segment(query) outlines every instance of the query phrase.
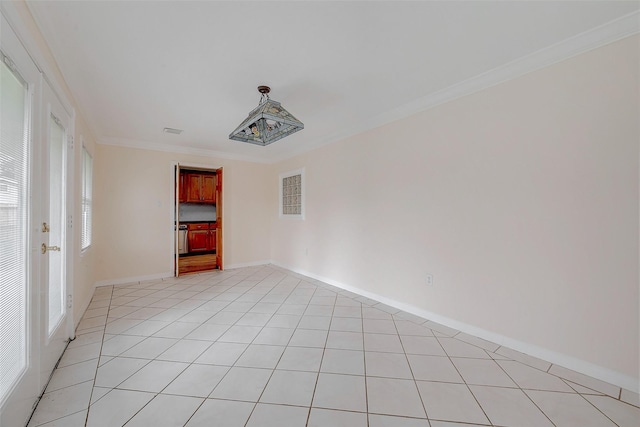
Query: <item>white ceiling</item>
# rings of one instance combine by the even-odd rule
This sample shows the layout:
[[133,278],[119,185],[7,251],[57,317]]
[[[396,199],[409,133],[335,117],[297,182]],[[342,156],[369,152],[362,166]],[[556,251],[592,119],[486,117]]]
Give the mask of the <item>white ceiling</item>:
[[[99,143],[103,143],[201,153],[263,161],[276,161],[380,124],[393,113],[417,105],[455,85],[638,10],[639,2],[592,1],[402,2],[313,2],[123,1],[27,1],[82,112]],[[258,84],[272,87],[271,96],[305,124],[306,129],[266,147],[228,140],[228,135],[259,102]],[[162,133],[163,127],[185,129],[181,136]]]

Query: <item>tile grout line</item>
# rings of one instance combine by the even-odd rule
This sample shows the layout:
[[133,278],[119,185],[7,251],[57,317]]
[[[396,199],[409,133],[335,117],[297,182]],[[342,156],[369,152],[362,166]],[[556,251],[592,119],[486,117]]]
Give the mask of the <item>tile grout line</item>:
[[[211,348],[231,328],[235,326],[252,326],[252,325],[235,325],[250,312],[249,311],[261,302],[268,302],[263,300],[266,299],[272,304],[274,301],[278,307],[270,313],[265,313],[270,315],[268,319],[260,326],[257,334],[246,344],[246,347],[235,360],[231,366],[229,366],[227,372],[213,388],[207,397],[198,406],[185,421],[185,426],[192,419],[206,401],[213,398],[209,398],[216,388],[232,368],[241,367],[236,365],[240,359],[245,355],[251,345],[262,345],[254,343],[261,332],[265,330],[277,314],[294,316],[289,313],[298,312],[300,307],[285,310],[282,309],[287,305],[287,300],[296,294],[296,290],[302,285],[302,289],[309,289],[310,286],[313,286],[313,292],[309,295],[306,295],[305,292],[301,292],[301,297],[304,295],[308,299],[301,314],[296,314],[298,316],[295,326],[291,328],[285,318],[279,319],[284,321],[285,329],[294,329],[286,344],[283,346],[280,343],[263,345],[273,345],[284,348],[273,368],[266,368],[271,369],[271,373],[260,393],[260,395],[254,404],[245,424],[247,426],[279,364],[288,348],[294,348],[289,346],[296,332],[307,328],[299,328],[307,310],[310,308],[314,297],[323,297],[327,295],[322,295],[323,290],[332,293],[333,302],[320,359],[320,364],[318,367],[316,379],[311,397],[311,402],[307,413],[306,424],[308,425],[311,421],[311,413],[328,344],[328,339],[331,332],[331,328],[338,319],[351,317],[348,310],[345,310],[342,316],[341,315],[336,316],[338,298],[344,297],[355,303],[358,303],[360,313],[361,334],[363,343],[364,383],[365,382],[366,425],[370,426],[367,380],[369,376],[367,374],[365,345],[365,322],[364,308],[374,308],[388,314],[393,322],[396,336],[398,337],[415,386],[416,387],[428,423],[430,425],[429,414],[426,411],[426,406],[418,387],[413,368],[409,362],[408,356],[405,345],[402,341],[398,323],[401,320],[414,323],[429,329],[427,325],[429,321],[426,321],[420,324],[398,315],[401,312],[392,313],[376,306],[379,303],[372,305],[359,301],[355,298],[357,295],[351,295],[342,292],[339,289],[316,281],[311,281],[300,276],[275,269],[270,269],[270,272],[264,276],[264,271],[268,269],[247,269],[247,274],[237,274],[237,272],[228,276],[207,276],[198,281],[193,280],[196,278],[188,278],[189,282],[185,281],[168,284],[168,286],[161,289],[154,289],[154,292],[147,295],[139,296],[137,299],[145,298],[159,292],[171,292],[152,304],[164,304],[161,301],[167,299],[181,300],[169,306],[165,303],[166,307],[157,307],[163,310],[159,313],[140,321],[139,323],[115,334],[108,334],[114,336],[142,337],[141,341],[125,349],[117,355],[111,357],[100,367],[103,358],[108,357],[102,355],[103,347],[109,340],[106,340],[106,330],[112,322],[109,322],[109,314],[114,308],[135,307],[137,310],[116,319],[114,321],[124,318],[126,316],[147,308],[148,306],[127,306],[125,305],[114,306],[112,301],[125,295],[117,295],[115,291],[119,286],[132,290],[128,294],[151,289],[153,286],[159,286],[154,280],[143,288],[127,288],[128,285],[110,285],[109,304],[105,315],[105,323],[97,331],[95,327],[87,328],[83,331],[75,331],[80,332],[80,335],[102,332],[102,336],[93,379],[82,382],[87,383],[93,381],[85,414],[85,426],[88,425],[89,414],[92,404],[99,402],[103,397],[115,390],[129,390],[129,389],[119,389],[118,387],[141,370],[148,366],[153,361],[161,361],[157,359],[187,337],[194,330],[221,313],[236,313],[240,317],[234,321],[235,316],[230,316],[232,322],[218,338],[212,341],[196,339],[195,341],[207,341],[210,344],[199,353],[195,358],[190,356],[190,361],[187,362],[178,361],[185,364],[185,367],[158,392],[152,392],[153,396],[145,405],[143,405],[125,423],[130,422],[159,395],[163,393],[178,378],[193,365],[200,365],[195,361]],[[176,341],[161,351],[159,355],[150,360],[144,357],[129,357],[121,355],[152,338],[154,338],[154,335],[165,329],[174,325],[183,317],[190,313],[192,313],[207,303],[215,301],[227,303],[204,321],[197,322],[188,322],[196,324],[196,327],[185,335],[178,338],[175,337],[155,337],[156,338],[172,339]],[[97,375],[99,369],[114,360],[115,358],[141,359],[149,361],[117,385],[113,387],[108,387],[110,389],[95,402],[91,402],[96,387]],[[494,359],[491,355],[493,353],[486,349],[458,338],[454,338],[460,334],[459,331],[451,337],[450,334],[439,333],[433,335],[436,341],[443,350],[444,348],[442,344],[443,338],[458,340],[474,347],[481,348],[490,360],[497,364],[501,372],[515,384],[515,387],[502,385],[477,384],[478,387],[518,389],[527,396],[527,398],[540,412],[542,412],[552,425],[556,425],[526,392],[525,389],[513,379],[513,378],[499,362],[504,359]],[[526,363],[503,356],[505,359],[559,379],[571,389],[571,391],[546,390],[543,384],[542,388],[529,388],[527,390],[540,391],[540,392],[560,393],[560,394],[577,394],[615,425],[618,425],[595,404],[587,398],[592,395],[588,393],[584,394],[575,388],[578,386],[585,388],[581,391],[590,390],[590,388],[575,382],[575,386],[570,385],[574,383],[549,371],[552,370],[553,364],[550,364],[546,371]],[[126,332],[151,319],[154,317],[173,309],[176,308],[184,311],[181,317],[166,322],[168,323],[157,331],[146,335],[128,335]],[[471,387],[447,351],[444,351],[444,355],[453,366],[488,421],[492,424],[485,410],[471,389]],[[599,396],[603,398],[609,397],[633,408],[637,408],[637,406],[622,400],[624,389],[618,387],[617,396],[611,396],[602,392],[594,390],[593,396]],[[252,295],[252,298],[241,301],[248,304],[250,302],[252,305],[246,309],[241,305],[231,311],[224,311],[231,305],[238,302],[238,300],[245,296]],[[201,289],[195,287],[204,286],[204,283],[211,281],[208,286],[212,288],[218,286],[222,289],[219,293]],[[350,322],[336,324],[336,326],[348,331],[352,327]],[[305,407],[298,404],[274,403],[269,405],[285,406],[285,407]],[[331,411],[359,413],[359,411],[336,409],[335,408],[322,408]],[[456,359],[471,359],[486,360],[482,357],[455,356]],[[189,292],[189,298],[175,298],[181,291]],[[64,367],[73,368],[75,365],[79,365],[94,359],[75,362]],[[268,282],[270,276],[277,275],[280,279],[274,283]],[[260,286],[260,291],[266,290],[265,293],[253,293],[251,291]],[[193,297],[200,295],[210,298],[206,300],[200,300]],[[309,326],[317,326],[325,322],[315,322],[309,324]],[[68,414],[60,418],[64,418],[84,411],[83,409],[72,414]],[[236,297],[227,301],[224,296],[228,292],[227,299],[231,295]],[[260,284],[266,281],[269,283],[263,289]],[[282,369],[283,371],[300,371],[296,369]],[[324,301],[319,301],[319,307],[325,306]],[[235,401],[235,399],[216,398],[217,400],[230,400]],[[93,316],[87,319],[96,319],[102,315]],[[81,348],[92,343],[84,344],[74,348]],[[384,411],[379,413],[386,416],[393,416],[393,414],[384,414]],[[289,280],[297,279],[297,282],[293,284]],[[60,390],[73,386],[73,385],[61,387]],[[257,301],[253,301],[258,295],[261,297]],[[190,288],[199,289],[196,291],[189,291]],[[137,282],[136,285],[143,285],[143,282]],[[85,352],[79,353],[77,357],[82,356]],[[312,312],[309,316],[318,316]],[[376,350],[384,353],[388,352],[384,350]],[[371,333],[382,333],[376,332],[375,328]],[[431,381],[448,383],[447,381]],[[201,398],[199,395],[190,397]],[[60,367],[56,366],[54,373]],[[395,378],[382,376],[380,378]],[[175,396],[190,396],[177,394]],[[261,324],[262,319],[256,319],[256,322],[259,320]],[[380,307],[391,309],[383,305]],[[226,321],[226,318],[221,318],[222,321]],[[277,329],[281,326],[272,326]],[[353,374],[353,376],[359,377],[360,375]],[[399,377],[401,374],[392,374]],[[175,395],[167,392],[166,395]],[[102,309],[102,307],[97,307],[97,310]],[[202,301],[198,306],[194,305]],[[316,338],[311,335],[308,336],[311,338]],[[500,347],[496,349],[496,352],[500,350]],[[305,347],[304,348],[316,348],[316,347]],[[182,307],[175,306],[183,304]],[[403,416],[403,418],[414,418]],[[279,313],[280,310],[283,310],[283,313]],[[165,362],[172,362],[170,359]],[[351,376],[352,374],[342,374]],[[130,303],[137,300],[131,300]],[[293,305],[299,305],[291,302]],[[352,305],[346,305],[345,308]],[[193,348],[199,348],[199,345]],[[67,371],[73,373],[73,370]],[[459,384],[456,382],[450,384]],[[279,286],[284,285],[280,289]],[[370,376],[373,378],[378,376]],[[244,270],[239,270],[244,273]],[[100,295],[101,300],[104,300]],[[242,399],[239,402],[244,402]],[[500,382],[494,384],[501,384]],[[141,390],[134,390],[134,391],[141,391]],[[599,401],[596,401],[600,405]],[[444,419],[442,421],[448,421]]]
[[[483,413],[486,419],[489,421],[490,425],[493,425],[493,423],[489,417],[485,410],[480,403],[477,398],[473,393],[466,380],[460,371],[451,358],[449,354],[442,345],[438,336],[435,336],[436,339],[443,349],[443,350],[449,359],[450,362],[453,366],[462,380],[464,384],[476,403]],[[456,339],[453,336],[452,338]]]
[[[152,362],[154,359],[149,361],[143,365],[118,384],[113,387],[110,387],[111,390],[104,395],[94,403],[96,403],[114,390],[126,390],[140,392],[145,392],[140,390],[118,389],[118,386],[122,384]],[[156,395],[134,413],[125,423],[127,423],[134,417],[156,397],[160,393],[156,393]],[[129,349],[134,347],[139,344],[145,341],[149,337],[145,337],[140,343],[135,344],[131,347]],[[121,356],[119,355],[113,356],[111,360],[105,363],[105,365],[110,362],[114,359]],[[85,427],[88,422],[89,410],[88,408],[87,414],[87,418],[85,422]],[[96,378],[97,376],[97,371],[100,366],[96,367]],[[125,332],[132,328],[129,328],[121,332]],[[129,350],[127,349],[120,353],[121,354]],[[91,399],[89,402],[89,409],[91,405]],[[93,393],[93,389],[92,387],[91,396]],[[103,345],[104,343],[104,334],[103,336]],[[146,308],[147,307],[142,307],[139,309]],[[149,360],[147,359],[143,359],[139,358],[142,360]],[[95,377],[94,379],[94,387],[95,385]],[[113,287],[112,289],[112,296],[113,294]],[[168,308],[163,311],[169,310]],[[106,323],[105,325],[105,331],[106,329]],[[100,352],[102,352],[102,346]],[[120,334],[114,334],[117,335],[122,335]],[[102,355],[100,353],[100,358]],[[181,374],[184,370],[180,372]]]
[[367,427],[371,426],[370,425],[369,406],[368,392],[367,369],[367,363],[366,365],[367,358],[366,353],[367,355],[365,340],[365,329],[364,322],[365,318],[364,315],[364,311],[361,303],[360,307],[361,315],[362,332],[363,354],[363,367],[365,387],[365,407],[366,411]]
[[[218,383],[213,388],[209,393],[203,400],[202,402],[191,415],[187,420],[186,420],[184,425],[186,426],[193,417],[202,406],[206,402],[209,397],[217,387],[224,379],[233,367],[233,365],[229,367],[229,369],[225,373],[220,379]],[[192,366],[199,357],[210,348],[217,342],[218,342],[217,339],[216,340],[212,342],[210,346],[205,350],[196,358],[194,360],[189,366]],[[255,285],[248,289],[243,293],[240,295],[246,295],[248,291],[254,288],[261,282],[259,280],[259,282],[255,284]],[[247,348],[240,354],[236,360],[237,363],[237,361],[248,348],[248,345]],[[178,378],[179,374],[178,376],[168,384],[167,385],[165,388],[165,389]],[[257,303],[257,302],[253,304],[252,309]],[[254,410],[256,405],[257,407],[257,402],[255,406],[254,404]],[[211,319],[213,316],[211,318],[207,319],[207,321]],[[222,311],[221,309],[218,313],[221,311]],[[198,328],[196,326],[196,328],[194,330]],[[231,290],[233,288],[232,286]],[[227,307],[229,305],[228,303]],[[201,323],[204,324],[204,323],[205,322]],[[240,298],[239,296],[238,298]],[[248,314],[248,311],[247,312]],[[236,322],[237,324],[237,321]],[[234,324],[235,326],[235,323]],[[227,330],[228,332],[228,329]],[[235,365],[235,362],[234,363]],[[253,410],[252,411],[253,413]],[[247,420],[248,422],[248,419]]]
[[[327,331],[327,335],[325,338],[325,343],[323,347],[322,354],[318,368],[318,372],[316,374],[316,378],[313,389],[305,423],[305,426],[307,426],[310,420],[311,412],[313,405],[313,401],[314,401],[322,365],[322,360],[323,360],[329,333],[329,328]],[[314,287],[313,293],[311,295],[304,311],[298,323],[298,326],[302,320],[302,317],[304,317],[304,313],[310,306],[314,296],[319,288],[317,285],[313,285]],[[291,340],[295,334],[295,330],[297,330],[297,325],[292,335],[288,342],[291,342]],[[276,372],[277,364],[273,371]],[[285,348],[285,352],[288,347],[288,343]],[[334,304],[334,308],[332,311],[336,309]],[[266,391],[266,385],[265,388]]]
[[[431,427],[431,423],[429,420],[429,415],[425,405],[424,400],[421,394],[410,362],[403,342],[401,336],[400,332],[397,326],[395,317],[392,315],[391,317],[398,337],[408,366],[412,377],[413,383],[423,408],[427,422]],[[438,344],[442,347],[439,341]]]
[[[233,367],[237,367],[235,365],[237,362],[248,349],[251,344],[252,346],[252,344],[260,333],[259,331],[249,344],[248,342],[246,347],[245,349],[238,357],[232,366],[230,366],[228,371],[223,376],[218,383],[209,394],[205,399],[205,402],[211,395]],[[274,367],[271,374],[269,378],[265,384],[265,388],[263,389],[250,414],[249,415],[245,424],[248,423],[250,418],[258,404],[261,397],[265,390],[268,383],[273,375],[275,371],[275,367]],[[274,283],[270,290],[262,296],[262,298],[253,304],[252,308],[265,298],[274,289],[284,280],[284,276],[280,281]],[[259,281],[255,284],[255,285],[248,289],[242,294],[240,295],[246,295],[249,291],[250,290],[254,288],[260,284],[260,282],[266,279],[266,277]],[[271,314],[271,315],[269,319],[261,328],[261,332],[265,328],[269,321],[277,314],[277,310]],[[295,289],[295,287],[287,294],[287,298],[288,297],[292,294]],[[238,321],[245,315],[249,313],[250,308],[244,314]],[[280,309],[284,303],[284,302],[278,304]],[[280,355],[280,357],[277,363],[280,363],[279,362],[282,357],[282,355]],[[302,280],[298,280],[300,281],[296,284],[296,288],[297,287],[299,283]],[[284,345],[285,349],[289,345]],[[290,343],[291,337],[290,336],[288,343],[289,341]],[[234,326],[237,321],[235,323],[230,326]],[[214,343],[219,341],[215,340]],[[268,314],[270,313],[266,313],[264,314]],[[283,353],[284,355],[284,351],[283,349]],[[231,289],[234,287],[230,288]],[[286,302],[286,297],[285,300]],[[235,301],[238,299],[234,300]],[[245,343],[240,343],[243,344]]]
[[[260,333],[262,332],[268,323],[273,317],[277,312],[277,308],[271,315],[269,319],[265,324],[250,342],[245,349],[238,357],[234,362],[234,364],[220,381],[213,389],[209,394],[210,397],[212,394],[226,376],[236,364],[239,359],[245,354],[248,349],[252,344]],[[244,424],[245,427],[249,422],[266,388],[268,384],[272,377],[275,370],[275,366],[271,373],[255,403]],[[283,278],[271,287],[270,291],[263,295],[261,299],[252,306],[252,308],[265,298],[275,288],[285,279]],[[282,353],[276,364],[276,367],[282,357]],[[259,281],[257,284],[249,289],[252,289],[260,283]],[[283,303],[280,303],[278,308],[282,307]],[[248,290],[242,295],[246,294],[250,290]],[[289,296],[293,290],[286,295]],[[246,315],[249,311],[245,312]],[[291,338],[290,336],[289,342]],[[283,352],[284,355],[284,349]]]
[[[557,426],[556,425],[547,414],[525,391],[520,385],[497,361],[492,358],[494,362],[505,375],[516,385],[518,390],[523,394],[524,394],[529,401],[546,417],[553,426]],[[515,361],[514,362],[521,364],[521,362]],[[526,366],[525,364],[522,365]]]
[[[616,426],[620,427],[621,426],[617,423],[606,414],[598,407],[594,404],[588,399],[580,393],[577,393],[580,398],[581,398],[594,408],[606,418],[612,422]],[[612,396],[607,396],[610,397]]]
[[106,332],[106,328],[108,323],[108,314],[111,309],[111,305],[113,298],[113,293],[114,289],[112,285],[110,288],[110,294],[109,303],[104,326],[103,328],[101,341],[100,342],[100,348],[98,354],[98,360],[96,365],[96,369],[94,375],[91,389],[87,405],[85,420],[84,425],[86,427],[88,423],[90,409],[93,396],[93,392],[95,387],[95,383],[97,378],[98,369],[100,368],[100,362],[102,355],[102,349],[104,344],[104,340]]
[[[203,400],[201,403],[194,411],[186,420],[184,424],[186,426],[190,421],[193,417],[204,404],[215,389],[223,380],[229,372],[233,366],[230,366],[228,370],[227,371],[220,379],[218,383],[213,388],[209,393]],[[203,354],[217,342],[217,339],[212,342],[211,343],[199,356],[195,358],[193,362],[191,362],[189,366],[192,366],[198,358],[202,356],[202,354]],[[252,289],[260,283],[259,281],[258,283],[245,291],[246,292],[240,295],[244,295],[251,289]],[[180,374],[170,382],[163,390],[165,389],[177,379]],[[201,323],[200,325],[202,325],[207,321],[211,319],[211,316],[210,318]],[[244,352],[237,358],[239,359]],[[198,328],[197,326],[194,330]],[[194,309],[195,310],[198,308]],[[217,365],[212,365],[215,366]]]
[[[169,384],[174,381],[172,379],[172,381],[159,391],[145,404],[141,407],[134,413],[129,418],[123,425],[123,426],[127,424],[129,422],[139,413],[154,400],[157,396],[161,394],[162,390],[163,390],[170,385]],[[155,357],[139,369],[137,370],[124,380],[120,383],[111,389],[113,390],[117,389],[117,387],[122,384],[145,367],[149,365],[154,361],[157,359]],[[176,377],[176,378],[184,372],[188,367],[187,365]],[[145,340],[150,337],[147,337],[139,343],[130,348],[132,348],[141,343],[145,341]],[[129,390],[131,391],[144,392],[146,391],[138,390]],[[126,389],[118,389],[119,390],[128,390]],[[129,350],[125,350],[123,353],[127,351]],[[168,307],[167,310],[169,309]],[[203,402],[204,404],[204,399]]]

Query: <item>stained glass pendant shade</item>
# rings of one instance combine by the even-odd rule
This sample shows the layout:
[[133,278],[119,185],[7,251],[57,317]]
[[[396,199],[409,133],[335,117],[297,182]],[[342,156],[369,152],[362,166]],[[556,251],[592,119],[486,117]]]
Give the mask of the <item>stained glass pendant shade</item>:
[[229,135],[229,139],[265,146],[294,133],[304,128],[304,124],[282,107],[280,103],[272,100],[269,97],[270,88],[266,86],[259,86],[258,90],[262,95],[259,105],[249,113],[248,117]]

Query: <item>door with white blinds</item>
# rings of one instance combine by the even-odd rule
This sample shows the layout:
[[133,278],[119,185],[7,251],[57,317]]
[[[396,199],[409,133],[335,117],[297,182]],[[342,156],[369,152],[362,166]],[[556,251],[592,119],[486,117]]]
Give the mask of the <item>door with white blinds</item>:
[[0,426],[23,426],[39,393],[39,352],[40,337],[37,324],[39,320],[38,309],[39,257],[32,252],[37,237],[34,231],[38,207],[33,198],[36,194],[33,183],[38,174],[34,161],[36,154],[34,129],[37,122],[37,107],[34,101],[39,97],[41,76],[35,65],[20,44],[3,16],[0,28],[0,243]]
[[70,164],[69,157],[70,148],[71,117],[48,84],[43,82],[43,115],[42,122],[46,147],[42,152],[43,188],[49,191],[42,197],[43,225],[41,236],[41,283],[43,290],[42,312],[47,314],[41,317],[41,330],[45,336],[41,343],[41,381],[46,382],[58,359],[63,352],[70,335],[68,324],[68,295],[70,291],[67,287],[67,259],[70,254],[71,239],[67,221],[68,211],[66,200],[68,195],[67,175]]
[[12,30],[3,13],[0,17],[0,291],[0,426],[24,426],[57,361],[73,331],[67,305],[71,291],[66,271],[72,271],[69,258],[72,248],[69,216],[72,184],[72,147],[68,143],[73,131],[72,115],[56,96]]

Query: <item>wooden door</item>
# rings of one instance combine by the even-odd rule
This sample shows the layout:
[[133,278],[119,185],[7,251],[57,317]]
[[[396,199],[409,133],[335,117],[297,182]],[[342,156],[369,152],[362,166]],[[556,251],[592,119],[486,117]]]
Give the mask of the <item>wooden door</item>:
[[222,190],[223,182],[223,167],[216,170],[216,189],[215,191],[216,203],[216,261],[217,267],[221,270],[223,270],[223,218],[222,220],[223,204]]
[[216,243],[217,238],[216,233],[217,233],[216,228],[211,228],[209,231],[209,237],[208,250],[213,251],[213,250],[217,250]]
[[175,278],[179,276],[180,272],[179,245],[180,247],[179,236],[180,236],[179,229],[180,203],[186,202],[186,175],[181,170],[180,164],[178,162],[174,168],[174,184],[176,189],[176,193],[174,199],[174,272]]
[[186,174],[182,173],[179,174],[178,192],[179,198],[179,202],[186,202],[187,200],[187,193],[186,178]]
[[207,203],[215,203],[216,201],[215,195],[216,191],[215,180],[215,175],[202,175],[201,184],[201,201]]

